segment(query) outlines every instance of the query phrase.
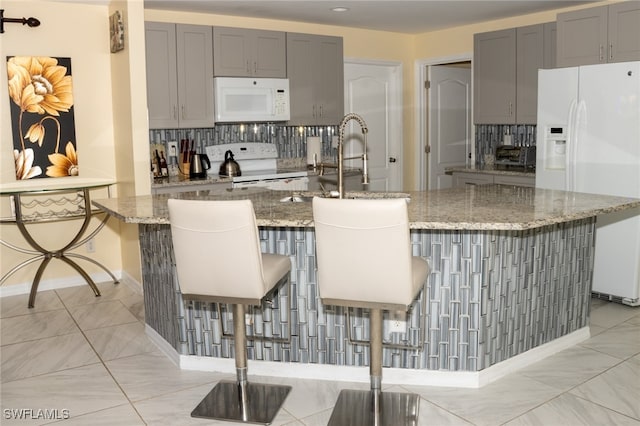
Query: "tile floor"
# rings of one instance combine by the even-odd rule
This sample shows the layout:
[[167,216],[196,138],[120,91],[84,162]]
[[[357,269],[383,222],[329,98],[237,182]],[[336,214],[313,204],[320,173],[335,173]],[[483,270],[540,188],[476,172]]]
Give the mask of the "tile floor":
[[[158,351],[144,334],[142,297],[124,284],[99,284],[103,295],[96,299],[86,285],[38,293],[35,309],[27,310],[27,295],[0,298],[1,425],[26,425],[63,423],[67,425],[185,425],[229,424],[190,418],[189,413],[220,378],[234,380],[231,375],[179,370]],[[388,389],[414,391],[420,395],[420,425],[640,425],[640,309],[593,299],[591,321],[592,336],[589,340],[479,389],[463,389],[409,386],[393,386]],[[291,384],[293,389],[274,423],[278,425],[326,425],[340,388],[364,388],[368,385],[323,381],[281,379],[266,377],[260,381]],[[19,412],[30,419],[15,419]]]

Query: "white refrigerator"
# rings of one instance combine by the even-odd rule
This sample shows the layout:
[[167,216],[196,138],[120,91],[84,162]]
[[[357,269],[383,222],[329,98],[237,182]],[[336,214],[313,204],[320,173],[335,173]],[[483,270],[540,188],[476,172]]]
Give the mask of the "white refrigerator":
[[[536,187],[640,198],[640,62],[624,62],[539,71],[538,96]],[[593,291],[608,296],[612,300],[635,306],[640,305],[640,208],[629,211],[599,216],[596,223],[596,243],[593,282]]]

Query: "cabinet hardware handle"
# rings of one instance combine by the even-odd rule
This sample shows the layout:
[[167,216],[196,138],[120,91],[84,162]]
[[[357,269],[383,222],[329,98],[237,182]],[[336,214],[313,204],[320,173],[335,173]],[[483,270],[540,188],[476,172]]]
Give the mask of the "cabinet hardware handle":
[[173,118],[174,120],[178,118],[177,115],[177,107],[175,104],[173,107]]
[[599,60],[601,63],[604,59],[603,54],[603,46],[604,45],[600,44],[599,49]]
[[509,102],[509,116],[512,116],[513,114],[513,103],[511,102]]
[[250,62],[248,59],[246,62],[246,71],[249,76],[251,73]]
[[398,160],[394,157],[389,157],[389,161],[390,163],[394,163]]
[[257,62],[254,62],[254,74],[257,75]]
[[181,106],[181,118],[184,119],[185,119],[185,108],[184,104],[182,105]]
[[312,110],[312,115],[315,119],[316,117],[316,107],[317,109],[316,105],[313,105]]
[[611,42],[609,45],[609,59],[612,60],[613,60],[613,45]]
[[319,117],[323,117],[323,105],[320,105],[319,108]]

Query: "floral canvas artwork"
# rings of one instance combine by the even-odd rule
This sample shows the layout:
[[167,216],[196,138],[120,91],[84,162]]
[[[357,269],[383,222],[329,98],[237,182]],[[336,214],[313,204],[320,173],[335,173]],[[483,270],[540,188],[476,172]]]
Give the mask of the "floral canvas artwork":
[[7,58],[7,66],[15,166],[17,180],[52,177],[77,176],[78,172],[71,72],[71,58],[15,56]]

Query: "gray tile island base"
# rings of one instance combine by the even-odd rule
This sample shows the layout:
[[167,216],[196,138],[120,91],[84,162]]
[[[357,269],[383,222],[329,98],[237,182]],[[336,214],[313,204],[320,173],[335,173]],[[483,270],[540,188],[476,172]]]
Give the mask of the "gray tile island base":
[[[635,200],[523,188],[493,186],[477,188],[409,194],[412,252],[429,260],[432,272],[407,319],[405,332],[391,332],[386,326],[384,341],[394,345],[383,350],[384,382],[413,384],[475,387],[589,337],[588,323],[595,236],[596,215],[639,205]],[[272,305],[252,310],[247,333],[259,338],[249,341],[248,357],[254,374],[321,378],[366,382],[369,346],[350,342],[348,337],[367,340],[369,336],[367,311],[352,309],[349,323],[343,308],[322,305],[319,298],[315,269],[315,239],[308,203],[275,204],[281,195],[259,194],[254,199],[263,251],[289,255],[292,261],[291,288],[279,292]],[[175,274],[170,230],[167,219],[138,221],[143,270],[145,310],[148,333],[184,368],[233,372],[233,340],[220,334],[219,321],[227,332],[232,332],[231,312],[225,306],[182,300]],[[260,337],[286,337],[291,329],[291,344],[271,342]],[[166,201],[157,196],[152,201],[153,217]],[[458,212],[459,203],[473,205],[475,212]],[[288,218],[279,224],[275,216],[282,215],[282,208],[289,208]],[[446,214],[442,202],[448,197],[450,222],[444,222]],[[538,211],[545,202],[554,213],[541,215]],[[504,222],[500,215],[520,214],[520,218]],[[291,304],[290,310],[284,309],[288,290]],[[494,210],[493,221],[488,220],[489,210]],[[117,207],[102,205],[112,213]],[[420,346],[420,350],[401,346]],[[217,199],[226,194],[212,194]]]

